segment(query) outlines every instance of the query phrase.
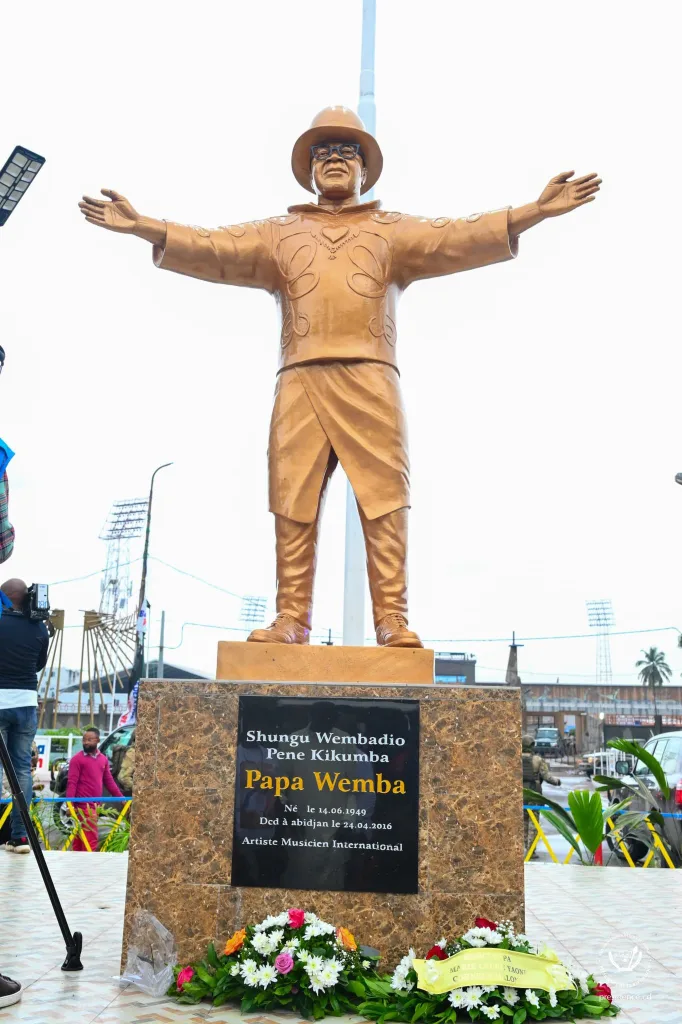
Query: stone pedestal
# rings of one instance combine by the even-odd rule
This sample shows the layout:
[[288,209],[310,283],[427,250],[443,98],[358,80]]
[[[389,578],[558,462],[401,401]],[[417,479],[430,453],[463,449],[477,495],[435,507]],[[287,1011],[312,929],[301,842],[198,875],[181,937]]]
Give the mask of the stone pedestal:
[[384,683],[427,684],[434,682],[434,651],[429,649],[339,646],[307,646],[237,642],[219,642],[216,679],[233,681],[286,682]]
[[[348,927],[364,943],[381,949],[386,967],[392,966],[411,944],[423,953],[434,941],[467,929],[476,915],[513,921],[523,928],[523,873],[520,732],[521,714],[519,689],[504,687],[470,687],[363,682],[357,684],[320,681],[327,661],[327,675],[342,672],[341,648],[299,648],[291,653],[315,660],[316,683],[143,681],[139,694],[134,805],[126,910],[126,937],[132,912],[139,907],[151,911],[174,933],[183,962],[203,954],[209,940],[221,944],[236,929],[293,905],[312,910],[328,921]],[[231,883],[236,742],[239,695],[284,694],[288,696],[411,699],[420,703],[419,890],[416,895],[233,887]],[[270,662],[288,677],[295,675],[282,648],[221,644],[220,665],[234,664],[235,647],[249,647],[248,656]],[[424,652],[391,652],[416,670]],[[366,664],[384,653],[364,650]]]

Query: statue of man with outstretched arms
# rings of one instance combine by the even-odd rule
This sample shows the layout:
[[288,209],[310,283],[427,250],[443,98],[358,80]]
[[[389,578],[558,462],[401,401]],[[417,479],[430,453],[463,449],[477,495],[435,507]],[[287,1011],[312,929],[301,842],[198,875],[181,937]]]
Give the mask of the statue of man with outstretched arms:
[[273,295],[281,311],[279,368],[268,447],[270,508],[275,518],[277,574],[277,619],[267,628],[253,631],[250,641],[303,644],[309,641],[318,531],[326,485],[339,460],[356,495],[366,544],[368,574],[378,644],[397,647],[422,647],[419,636],[408,627],[406,555],[408,510],[410,505],[408,450],[397,360],[396,308],[401,293],[413,282],[508,260],[516,255],[519,234],[543,220],[567,213],[593,200],[601,182],[594,173],[575,179],[569,171],[553,178],[535,203],[456,219],[416,217],[381,209],[380,201],[364,202],[360,198],[379,178],[383,163],[380,147],[354,112],[339,106],[324,109],[294,144],[291,167],[300,185],[317,196],[317,202],[290,206],[286,215],[211,229],[185,226],[140,216],[124,196],[102,189],[106,201],[85,197],[79,205],[88,223],[151,241],[155,266],[207,281],[265,289]]

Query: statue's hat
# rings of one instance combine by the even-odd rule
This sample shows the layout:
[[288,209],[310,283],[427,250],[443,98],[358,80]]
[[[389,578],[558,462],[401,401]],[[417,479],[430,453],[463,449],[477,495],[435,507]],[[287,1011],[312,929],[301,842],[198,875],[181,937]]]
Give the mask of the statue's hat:
[[310,147],[326,141],[355,142],[360,145],[366,171],[366,180],[361,189],[362,193],[369,191],[379,178],[383,164],[383,158],[379,145],[373,136],[367,132],[362,121],[354,111],[342,106],[333,106],[324,109],[315,116],[309,129],[298,138],[292,151],[292,170],[298,182],[307,190],[313,192],[310,169],[311,161]]

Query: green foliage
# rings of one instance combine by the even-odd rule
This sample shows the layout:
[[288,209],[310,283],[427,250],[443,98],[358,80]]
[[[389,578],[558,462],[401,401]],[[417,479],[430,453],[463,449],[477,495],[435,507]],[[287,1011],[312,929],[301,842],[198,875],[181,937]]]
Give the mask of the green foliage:
[[603,841],[604,831],[602,817],[602,804],[599,794],[585,790],[575,790],[568,793],[568,801],[576,828],[580,836],[581,841],[593,856]]
[[[569,793],[569,812],[560,804],[541,794],[529,789],[523,788],[524,803],[542,805],[539,812],[551,822],[557,830],[569,843],[578,855],[582,863],[589,864],[594,863],[594,854],[606,837],[607,833],[607,819],[629,803],[632,797],[625,800],[604,810],[598,793],[586,790],[576,790]],[[580,836],[580,842],[575,836]]]

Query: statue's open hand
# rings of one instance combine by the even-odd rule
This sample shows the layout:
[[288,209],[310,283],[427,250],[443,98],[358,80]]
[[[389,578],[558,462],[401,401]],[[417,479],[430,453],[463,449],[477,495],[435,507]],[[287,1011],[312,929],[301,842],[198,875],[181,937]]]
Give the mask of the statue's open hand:
[[574,171],[567,171],[560,174],[551,179],[539,198],[538,205],[541,213],[546,217],[555,217],[566,213],[594,200],[599,189],[602,179],[598,178],[596,173],[588,174],[571,181]]
[[78,206],[88,222],[105,228],[112,231],[124,233],[132,233],[139,218],[139,214],[125,197],[112,190],[102,188],[101,193],[109,197],[109,201],[101,201],[84,195],[82,200]]

